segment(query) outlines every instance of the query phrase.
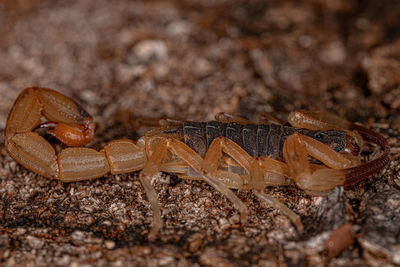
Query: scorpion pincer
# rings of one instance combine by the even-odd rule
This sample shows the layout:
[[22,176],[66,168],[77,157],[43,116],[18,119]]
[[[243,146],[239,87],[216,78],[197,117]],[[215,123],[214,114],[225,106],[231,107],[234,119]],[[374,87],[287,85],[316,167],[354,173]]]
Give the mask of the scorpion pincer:
[[[216,121],[204,122],[195,122],[165,121],[157,128],[148,132],[136,142],[126,139],[115,140],[106,144],[103,150],[99,151],[81,146],[90,143],[94,136],[94,125],[92,117],[79,105],[69,98],[53,90],[33,87],[22,91],[14,104],[8,117],[5,133],[5,146],[10,156],[26,168],[45,177],[58,179],[64,182],[81,181],[103,176],[108,173],[116,174],[140,171],[139,177],[152,207],[153,215],[153,226],[149,233],[149,240],[154,239],[162,225],[161,215],[156,192],[150,182],[151,178],[161,171],[173,173],[184,179],[202,179],[227,197],[240,212],[241,223],[245,223],[248,210],[244,203],[237,197],[231,189],[253,190],[255,195],[290,218],[299,231],[303,231],[300,217],[276,199],[264,193],[265,187],[294,184],[312,195],[324,195],[338,185],[349,186],[385,168],[389,161],[389,147],[386,140],[379,134],[360,125],[351,123],[332,114],[324,113],[291,112],[288,118],[289,126],[273,123],[262,115],[257,125],[242,118],[223,113],[217,114]],[[382,152],[377,158],[362,164],[359,157],[365,142],[377,144]],[[47,128],[47,133],[55,137],[68,147],[57,154],[52,145],[35,130],[39,128]]]

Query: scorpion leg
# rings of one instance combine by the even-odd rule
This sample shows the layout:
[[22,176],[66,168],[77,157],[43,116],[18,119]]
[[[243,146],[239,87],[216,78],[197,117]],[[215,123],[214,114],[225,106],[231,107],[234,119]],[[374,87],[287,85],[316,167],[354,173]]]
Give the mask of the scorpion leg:
[[157,174],[161,168],[162,162],[167,156],[167,151],[168,145],[166,139],[161,139],[158,143],[155,148],[156,148],[148,159],[145,165],[139,175],[139,178],[148,198],[152,208],[153,214],[153,225],[148,237],[150,241],[154,240],[158,232],[162,227],[162,221],[160,209],[158,202],[157,194],[154,188],[151,184],[150,180],[153,176]]
[[312,130],[321,130],[342,129],[349,129],[351,124],[350,122],[342,118],[341,118],[334,114],[327,112],[310,112],[296,111],[290,113],[288,117],[288,121],[293,127],[304,128]]
[[[338,185],[343,185],[345,180],[345,173],[343,169],[355,166],[361,162],[356,157],[339,153],[335,151],[328,146],[317,141],[310,137],[295,133],[287,138],[284,144],[283,153],[284,158],[289,168],[291,175],[299,187],[314,194],[323,194]],[[320,161],[330,168],[320,168],[313,171],[313,165],[310,164],[308,158],[309,155]]]
[[251,186],[258,197],[268,203],[270,206],[279,210],[284,214],[296,225],[297,229],[301,232],[303,228],[300,217],[276,199],[263,193],[265,185],[263,178],[267,172],[275,173],[280,177],[289,174],[284,163],[274,164],[275,162],[273,159],[269,160],[265,157],[261,158],[253,158],[237,144],[231,140],[225,137],[219,137],[214,139],[207,152],[203,164],[203,170],[211,176],[218,171],[217,169],[223,152],[233,158],[237,163],[248,171],[250,175]]
[[337,116],[331,113],[325,112],[313,112],[315,113],[298,111],[290,113],[288,120],[292,126],[318,130],[319,129],[325,130],[334,129],[344,129],[349,130],[347,134],[351,136],[355,139],[357,144],[361,147],[364,141],[376,144],[383,150],[383,154],[369,162],[344,170],[346,174],[345,186],[351,185],[385,168],[390,161],[388,144],[385,138],[381,135],[360,125],[352,123]]
[[134,125],[138,127],[142,126],[161,127],[177,125],[183,124],[185,122],[183,121],[174,119],[166,118],[152,118],[140,117],[133,120],[134,124]]
[[169,139],[169,150],[174,154],[181,158],[198,173],[201,174],[203,180],[210,184],[212,186],[218,191],[227,197],[239,211],[241,214],[240,219],[242,224],[245,223],[248,211],[244,203],[226,186],[220,180],[221,173],[211,173],[207,171],[206,167],[209,163],[209,159],[203,162],[203,160],[199,154],[198,154],[184,143],[175,139]]
[[284,122],[276,118],[268,113],[264,112],[260,113],[258,120],[260,124],[273,124],[284,125]]
[[148,140],[149,145],[151,148],[150,155],[140,175],[143,186],[147,186],[146,193],[148,193],[149,199],[152,204],[154,215],[155,213],[154,220],[155,222],[150,234],[154,235],[159,230],[162,225],[161,216],[159,218],[159,209],[155,194],[151,193],[154,189],[149,184],[148,178],[153,176],[163,168],[162,161],[167,158],[167,150],[169,150],[172,154],[177,156],[183,160],[198,173],[201,174],[203,180],[207,182],[217,190],[228,198],[241,213],[241,222],[244,223],[247,215],[247,208],[241,200],[227,187],[219,179],[220,174],[217,173],[215,177],[204,170],[202,157],[182,142],[174,138],[163,136],[154,136],[149,139],[159,139],[158,143],[154,146],[155,140]]
[[[230,189],[248,189],[244,181],[246,178],[235,173],[223,170],[216,170],[218,171],[214,174],[214,178],[221,182],[224,186]],[[201,175],[195,176],[191,175],[187,175],[188,169],[186,163],[186,170],[185,174],[181,171],[182,174],[178,174],[178,175],[181,179],[192,180],[203,180]],[[163,169],[165,168],[165,164],[163,164]]]
[[244,125],[248,124],[252,124],[252,122],[251,121],[241,117],[224,112],[220,112],[215,115],[215,119],[220,122],[225,123],[230,123],[234,122],[235,123]]
[[265,157],[259,157],[257,158],[262,169],[262,173],[264,174],[264,183],[268,186],[272,186],[287,185],[291,184],[291,180],[288,178],[290,174],[288,166],[284,162],[273,159],[268,156],[263,156]]
[[334,114],[327,112],[310,112],[296,111],[289,114],[288,121],[292,126],[300,128],[304,128],[312,130],[324,130],[341,129],[348,130],[346,134],[353,138],[361,149],[363,144],[363,139],[360,134],[360,128],[365,129],[364,127],[360,127]]

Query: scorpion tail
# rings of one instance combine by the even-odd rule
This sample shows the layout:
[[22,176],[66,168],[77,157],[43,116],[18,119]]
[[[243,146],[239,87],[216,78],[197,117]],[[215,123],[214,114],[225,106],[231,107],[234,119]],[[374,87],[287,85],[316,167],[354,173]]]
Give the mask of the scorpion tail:
[[350,127],[351,130],[356,130],[360,134],[364,141],[373,143],[379,146],[383,149],[383,154],[377,158],[360,166],[349,168],[344,170],[346,175],[344,186],[349,186],[362,180],[377,172],[381,171],[383,169],[389,164],[390,160],[389,152],[390,150],[389,146],[385,138],[381,135],[362,126],[355,124],[351,124]]

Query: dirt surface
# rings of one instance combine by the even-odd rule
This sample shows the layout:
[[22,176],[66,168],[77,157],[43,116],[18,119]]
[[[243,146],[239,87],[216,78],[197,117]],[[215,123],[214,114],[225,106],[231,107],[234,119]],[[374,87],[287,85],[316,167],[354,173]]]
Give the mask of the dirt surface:
[[[332,111],[349,120],[361,123],[383,134],[390,144],[392,161],[387,169],[347,189],[337,188],[327,197],[310,197],[295,186],[267,188],[266,191],[301,216],[306,231],[300,235],[286,217],[257,199],[251,191],[237,191],[237,196],[251,209],[246,225],[239,225],[239,214],[228,200],[203,181],[184,181],[171,174],[160,174],[153,180],[162,210],[164,226],[154,243],[147,240],[152,218],[149,204],[136,174],[111,175],[85,182],[64,183],[44,178],[23,168],[8,156],[3,145],[0,151],[0,266],[188,266],[192,265],[221,266],[296,266],[317,265],[340,266],[383,266],[400,265],[400,143],[398,136],[400,127],[400,1],[315,0],[309,1],[236,1],[140,1],[104,0],[90,1],[2,0],[0,6],[0,128],[4,129],[8,113],[14,100],[24,87],[38,86],[53,88],[75,99],[94,116],[97,126],[97,135],[91,146],[99,150],[107,141],[121,137],[136,139],[147,129],[136,129],[131,122],[136,117],[165,117],[195,120],[211,120],[217,112],[224,111],[256,120],[260,111],[283,115],[296,109]],[[343,241],[344,250],[339,255],[325,245],[333,235]]]

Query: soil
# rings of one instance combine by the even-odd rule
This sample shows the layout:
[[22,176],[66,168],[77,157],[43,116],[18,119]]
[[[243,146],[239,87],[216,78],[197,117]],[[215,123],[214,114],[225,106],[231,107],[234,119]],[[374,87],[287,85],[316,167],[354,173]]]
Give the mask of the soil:
[[[313,0],[309,1],[215,0],[136,1],[120,0],[111,1],[3,0],[0,5],[0,128],[4,130],[9,109],[23,88],[35,86],[53,88],[75,99],[95,118],[98,134],[90,146],[100,150],[106,142],[118,138],[137,139],[149,129],[135,127],[135,118],[169,118],[199,121],[212,120],[216,113],[223,111],[256,121],[260,113],[267,112],[282,119],[292,110],[329,111],[381,133],[390,143],[392,161],[385,170],[349,188],[336,188],[326,197],[311,197],[295,186],[268,187],[265,192],[278,199],[301,217],[306,230],[299,234],[287,217],[258,199],[251,191],[235,190],[236,195],[250,208],[246,225],[239,224],[239,214],[228,200],[204,182],[182,180],[172,174],[160,173],[152,182],[158,193],[164,225],[155,241],[151,243],[147,237],[152,220],[152,213],[137,173],[110,175],[88,181],[65,183],[42,177],[22,167],[9,157],[4,146],[0,146],[0,265],[7,266],[303,266],[311,265],[344,266],[383,266],[400,265],[400,111],[400,1]],[[330,249],[329,242],[335,238],[344,241]],[[5,140],[2,130],[1,143]]]

